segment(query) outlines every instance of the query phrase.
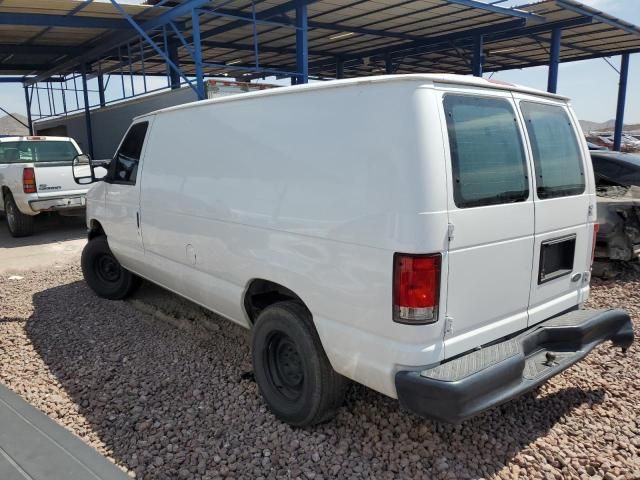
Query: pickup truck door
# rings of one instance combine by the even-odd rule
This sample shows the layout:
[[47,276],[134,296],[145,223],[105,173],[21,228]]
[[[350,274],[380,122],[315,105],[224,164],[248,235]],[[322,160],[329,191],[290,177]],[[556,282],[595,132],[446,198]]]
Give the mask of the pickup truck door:
[[525,148],[523,127],[518,118],[515,104],[509,92],[465,88],[459,90],[449,87],[442,96],[441,109],[445,152],[447,159],[447,183],[449,211],[449,247],[446,257],[448,264],[446,312],[444,339],[445,358],[449,358],[525,328],[527,324],[533,249],[534,209],[529,164]]
[[144,251],[140,226],[140,179],[148,134],[151,128],[152,119],[146,119],[131,125],[109,166],[109,171],[106,178],[104,229],[107,235],[110,248],[121,263],[127,268],[138,272]]
[[587,147],[574,115],[564,102],[521,94],[514,94],[527,132],[526,139],[532,167],[534,171],[535,238],[529,309],[529,326],[533,325],[576,306],[585,300],[589,290],[592,244],[594,236],[593,225],[596,218],[596,203],[593,174]]

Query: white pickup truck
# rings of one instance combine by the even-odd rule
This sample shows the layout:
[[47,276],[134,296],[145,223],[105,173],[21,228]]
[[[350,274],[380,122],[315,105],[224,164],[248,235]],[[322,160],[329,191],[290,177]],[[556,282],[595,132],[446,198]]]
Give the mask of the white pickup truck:
[[34,227],[34,216],[42,212],[55,211],[67,215],[84,214],[87,187],[78,185],[74,181],[70,166],[74,158],[82,152],[73,139],[65,137],[29,136],[27,137],[8,137],[0,138],[0,212],[5,214],[8,228],[12,236],[16,237],[32,235]]

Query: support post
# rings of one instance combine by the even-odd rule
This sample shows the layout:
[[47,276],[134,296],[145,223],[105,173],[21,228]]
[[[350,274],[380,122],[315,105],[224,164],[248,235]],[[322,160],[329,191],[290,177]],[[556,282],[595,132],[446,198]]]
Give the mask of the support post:
[[199,12],[196,8],[192,12],[192,26],[194,49],[194,60],[196,72],[196,89],[199,100],[203,100],[206,98],[206,94],[204,84],[204,80],[202,56],[202,50],[200,29]]
[[[178,40],[172,37],[168,41],[168,57],[174,64],[178,68],[180,68],[178,50]],[[170,88],[173,90],[180,88],[181,78],[180,73],[176,70],[169,68],[170,78]]]
[[106,106],[105,89],[104,82],[104,78],[103,74],[99,74],[97,77],[98,85],[99,100],[101,108]]
[[393,65],[391,55],[387,54],[386,56],[385,54],[385,73],[388,75],[393,73]]
[[91,117],[90,113],[87,80],[87,67],[84,63],[81,68],[82,84],[83,88],[84,110],[85,117],[86,133],[88,145],[89,154],[93,159],[94,155],[92,128]]
[[624,126],[624,119],[627,89],[629,68],[630,54],[626,53],[622,55],[618,95],[614,139],[614,144],[613,149],[620,152],[622,144],[622,137]]
[[562,28],[553,28],[552,33],[550,56],[548,76],[548,82],[547,91],[550,93],[557,93],[558,73],[559,69],[562,32]]
[[344,61],[342,58],[338,58],[336,62],[336,78],[339,79],[343,79],[344,77]]
[[33,135],[33,128],[31,110],[31,99],[29,93],[29,87],[25,85],[24,88],[25,96],[26,108],[28,124],[29,135]]
[[305,0],[296,0],[296,69],[298,73],[297,77],[296,84],[301,84],[308,83],[308,73],[309,69],[308,60],[308,26],[307,5]]
[[483,73],[484,54],[483,49],[483,35],[476,35],[473,40],[473,49],[472,68],[472,72],[474,76],[478,77],[482,77]]

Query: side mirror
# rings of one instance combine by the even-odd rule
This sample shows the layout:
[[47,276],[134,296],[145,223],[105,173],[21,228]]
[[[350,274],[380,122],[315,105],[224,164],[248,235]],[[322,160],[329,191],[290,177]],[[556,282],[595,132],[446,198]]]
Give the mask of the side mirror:
[[72,163],[72,171],[74,180],[77,184],[82,185],[87,185],[93,183],[95,179],[91,162],[89,155],[85,154],[79,154],[74,157]]
[[94,177],[94,181],[104,180],[108,172],[111,163],[111,159],[97,160],[93,159],[90,163],[92,172]]

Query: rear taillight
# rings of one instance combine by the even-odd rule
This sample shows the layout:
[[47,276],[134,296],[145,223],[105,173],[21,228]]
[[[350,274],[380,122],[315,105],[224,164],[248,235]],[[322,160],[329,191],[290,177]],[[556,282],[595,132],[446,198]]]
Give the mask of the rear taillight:
[[429,255],[409,255],[396,253],[394,257],[393,312],[393,318],[395,322],[409,324],[427,324],[436,322],[438,318],[438,309],[440,285],[441,259],[441,254]]
[[23,193],[35,193],[37,192],[35,176],[35,172],[33,168],[28,167],[23,169]]
[[597,236],[599,232],[600,226],[598,223],[594,223],[593,234],[592,250],[591,261],[591,265],[593,265],[595,257],[596,241],[597,243]]

